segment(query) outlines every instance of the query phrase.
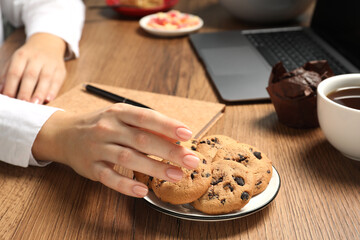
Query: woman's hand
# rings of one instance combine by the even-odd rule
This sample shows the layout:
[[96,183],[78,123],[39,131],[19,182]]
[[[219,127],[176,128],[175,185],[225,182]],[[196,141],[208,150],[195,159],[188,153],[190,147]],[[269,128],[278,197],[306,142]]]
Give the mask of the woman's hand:
[[0,77],[0,93],[15,98],[40,104],[53,100],[58,93],[64,81],[66,75],[66,71],[64,59],[64,55],[66,48],[66,44],[60,37],[45,33],[38,33],[31,36],[23,46],[16,50],[2,71]]
[[174,143],[178,141],[186,141],[190,139],[192,134],[184,124],[152,110],[136,107],[126,104],[116,104],[97,112],[83,115],[75,115],[59,111],[53,114],[41,129],[35,141],[32,149],[35,159],[60,162],[68,165],[81,175],[95,181],[99,181],[110,188],[127,195],[137,197],[143,197],[148,193],[147,185],[121,175],[112,168],[117,164],[129,169],[169,181],[179,181],[182,177],[182,172],[180,168],[151,159],[146,155],[152,155],[169,160],[183,167],[190,168],[196,168],[199,162],[198,157],[191,151]]

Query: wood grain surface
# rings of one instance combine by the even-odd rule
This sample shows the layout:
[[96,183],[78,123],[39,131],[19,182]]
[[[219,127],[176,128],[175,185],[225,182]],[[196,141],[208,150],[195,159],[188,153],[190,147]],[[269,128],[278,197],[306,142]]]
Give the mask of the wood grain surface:
[[[328,143],[320,129],[291,129],[279,123],[272,104],[268,102],[262,103],[233,104],[227,106],[224,116],[209,130],[208,134],[224,134],[257,147],[266,153],[272,160],[281,177],[281,188],[275,200],[266,208],[247,217],[224,222],[196,222],[178,219],[158,212],[149,207],[144,200],[127,197],[78,175],[65,165],[53,164],[43,168],[31,167],[24,169],[0,162],[0,239],[269,239],[360,239],[360,170],[359,165],[343,156]],[[61,90],[61,94],[84,82],[89,82],[188,98],[218,103],[218,98],[201,63],[192,49],[187,37],[167,39],[149,36],[139,28],[138,19],[121,16],[111,9],[88,9],[83,35],[80,45],[81,58],[66,63],[68,73],[66,81]],[[220,6],[217,0],[180,0],[175,9],[199,15],[206,22],[201,32],[264,27],[242,23],[235,19]],[[0,65],[3,66],[8,58],[24,41],[23,29],[19,29],[7,40],[0,50]],[[299,22],[286,23],[293,25],[307,25],[312,14],[310,10]],[[86,0],[87,6],[96,5],[104,5],[104,1]]]

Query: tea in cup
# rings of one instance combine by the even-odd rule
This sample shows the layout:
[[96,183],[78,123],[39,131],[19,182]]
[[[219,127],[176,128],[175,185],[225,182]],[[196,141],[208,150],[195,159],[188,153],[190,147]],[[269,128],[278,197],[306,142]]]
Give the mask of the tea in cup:
[[360,74],[345,74],[328,78],[320,83],[317,89],[317,110],[320,127],[328,141],[345,156],[354,160],[360,161]]

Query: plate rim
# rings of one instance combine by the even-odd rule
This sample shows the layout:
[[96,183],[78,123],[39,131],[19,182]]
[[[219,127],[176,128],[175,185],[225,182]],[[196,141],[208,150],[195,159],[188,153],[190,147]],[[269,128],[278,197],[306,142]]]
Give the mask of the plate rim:
[[170,216],[186,220],[196,221],[209,222],[220,221],[224,221],[231,220],[248,216],[257,212],[260,211],[265,208],[275,199],[279,192],[281,185],[281,178],[277,170],[273,165],[273,173],[275,172],[279,182],[275,192],[271,198],[269,200],[259,207],[252,210],[244,213],[238,212],[238,214],[234,213],[226,214],[216,215],[198,216],[186,215],[186,213],[183,214],[172,211],[170,211],[166,209],[154,204],[147,199],[148,197],[144,197],[145,202],[152,208],[160,212]]

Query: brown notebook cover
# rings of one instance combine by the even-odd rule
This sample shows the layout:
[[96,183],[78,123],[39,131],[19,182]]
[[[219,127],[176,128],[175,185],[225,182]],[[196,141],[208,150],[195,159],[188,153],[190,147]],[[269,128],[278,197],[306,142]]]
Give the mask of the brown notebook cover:
[[[221,104],[189,99],[185,98],[154,93],[134,90],[121,88],[105,85],[96,84],[90,83],[92,85],[110,92],[146,105],[153,109],[162,113],[167,116],[174,118],[184,123],[190,128],[193,133],[193,137],[198,139],[203,136],[218,119],[222,117],[225,109],[225,105]],[[58,107],[68,111],[80,113],[93,111],[113,104],[113,102],[89,93],[84,90],[83,84],[81,84],[57,98],[48,105]]]

